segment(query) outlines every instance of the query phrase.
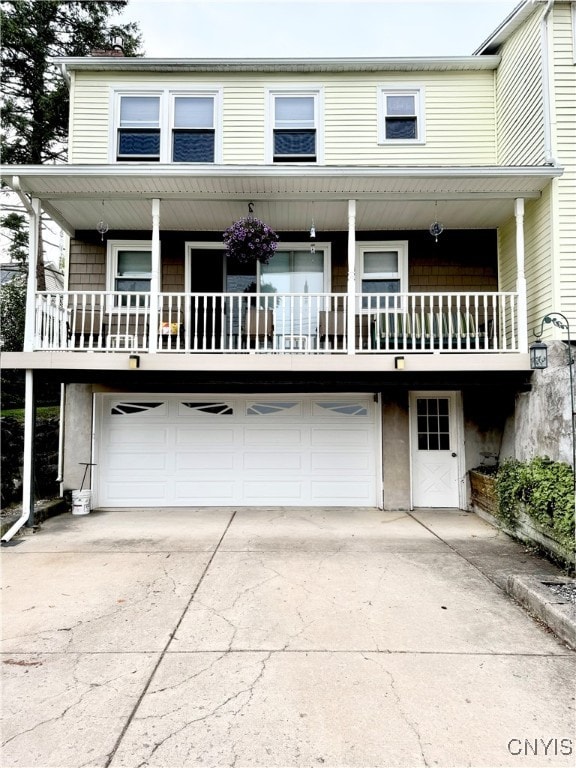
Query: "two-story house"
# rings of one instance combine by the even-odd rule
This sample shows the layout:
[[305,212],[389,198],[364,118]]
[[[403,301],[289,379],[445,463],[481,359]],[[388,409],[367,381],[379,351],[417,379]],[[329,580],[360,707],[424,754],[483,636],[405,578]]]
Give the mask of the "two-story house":
[[[394,59],[242,60],[155,59],[93,56],[58,61],[72,93],[68,165],[7,168],[4,179],[27,204],[31,219],[31,261],[41,210],[53,218],[71,238],[66,291],[38,292],[30,269],[25,352],[6,356],[5,364],[27,369],[27,404],[47,378],[64,382],[62,489],[78,488],[87,462],[96,507],[247,505],[379,506],[387,509],[467,507],[467,472],[486,453],[499,453],[505,423],[513,416],[517,394],[530,390],[529,344],[532,327],[554,306],[576,322],[575,197],[576,98],[574,2],[523,2],[474,56]],[[268,262],[241,263],[228,255],[222,242],[225,228],[251,214],[279,234],[277,250]],[[31,422],[27,434],[27,465],[32,454]]]

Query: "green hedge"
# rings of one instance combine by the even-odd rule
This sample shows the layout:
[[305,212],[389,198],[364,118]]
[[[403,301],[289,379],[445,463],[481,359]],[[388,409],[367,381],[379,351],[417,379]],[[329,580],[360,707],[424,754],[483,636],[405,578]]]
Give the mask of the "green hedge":
[[523,511],[533,520],[542,527],[549,530],[554,538],[571,553],[575,549],[575,520],[574,475],[571,466],[566,463],[553,461],[545,457],[538,457],[528,462],[520,462],[516,460],[507,460],[499,467],[496,477],[496,488],[499,504],[498,516],[513,530],[517,527],[519,512]]

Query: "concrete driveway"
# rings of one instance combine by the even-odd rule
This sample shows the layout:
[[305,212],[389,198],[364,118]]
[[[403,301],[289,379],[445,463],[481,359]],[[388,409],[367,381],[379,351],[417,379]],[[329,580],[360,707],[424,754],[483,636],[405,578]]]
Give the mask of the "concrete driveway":
[[523,611],[498,586],[509,571],[555,575],[556,571],[470,513],[434,511],[388,513],[370,509],[165,509],[94,512],[85,517],[59,516],[3,551],[3,636],[4,716],[2,766],[36,768],[100,767],[285,766],[412,768],[416,766],[573,766],[576,752],[575,701],[576,655]]

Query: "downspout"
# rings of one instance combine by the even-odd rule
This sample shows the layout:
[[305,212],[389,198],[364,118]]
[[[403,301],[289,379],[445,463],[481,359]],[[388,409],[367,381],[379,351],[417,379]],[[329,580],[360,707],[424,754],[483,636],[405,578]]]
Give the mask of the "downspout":
[[[60,400],[59,421],[58,459],[58,475],[56,481],[61,484],[63,483],[63,457],[65,421],[65,385],[61,384]],[[63,489],[60,487],[60,495],[63,496]]]
[[548,0],[547,5],[541,20],[541,52],[542,58],[543,116],[544,148],[545,163],[549,165],[557,165],[557,161],[552,154],[552,122],[551,89],[549,58],[549,46],[548,21],[550,13],[554,4],[554,0]]
[[26,369],[25,378],[25,410],[24,433],[24,452],[22,498],[22,515],[1,538],[2,543],[8,543],[16,533],[33,517],[34,500],[33,485],[33,476],[34,418],[35,414],[34,397],[34,372]]
[[[27,369],[25,375],[25,408],[23,462],[22,515],[0,540],[7,543],[33,516],[34,502],[33,482],[34,446],[34,420],[35,414],[34,391],[34,377],[33,370]],[[29,262],[27,283],[24,352],[32,352],[34,347],[36,303],[36,269],[41,208],[39,199],[33,198],[31,203],[26,206],[30,216],[29,231],[30,229],[28,258]]]

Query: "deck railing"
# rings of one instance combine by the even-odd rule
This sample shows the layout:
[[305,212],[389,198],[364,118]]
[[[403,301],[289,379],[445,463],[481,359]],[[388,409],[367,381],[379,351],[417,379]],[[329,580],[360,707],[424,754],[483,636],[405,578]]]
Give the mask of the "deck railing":
[[[517,293],[456,293],[359,294],[355,297],[353,317],[349,326],[348,296],[341,293],[263,293],[259,294],[163,293],[158,296],[157,309],[151,310],[151,294],[115,292],[44,292],[37,294],[35,340],[36,350],[114,351],[121,350],[145,352],[154,347],[158,353],[231,353],[264,352],[306,354],[416,352],[518,352]],[[150,345],[151,327],[157,328],[156,344]],[[151,311],[158,311],[156,322],[151,324]]]

